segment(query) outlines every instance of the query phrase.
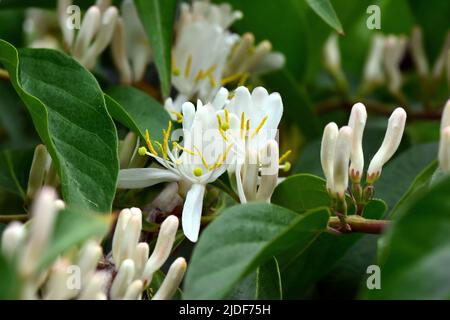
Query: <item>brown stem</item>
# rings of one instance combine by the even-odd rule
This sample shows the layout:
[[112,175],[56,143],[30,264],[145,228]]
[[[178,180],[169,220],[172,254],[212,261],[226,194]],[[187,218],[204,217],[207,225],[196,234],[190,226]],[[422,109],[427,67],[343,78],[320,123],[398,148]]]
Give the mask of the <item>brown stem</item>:
[[[351,215],[346,217],[346,222],[350,227],[352,232],[356,232],[372,234],[381,234],[389,224],[391,222],[387,220],[380,220],[366,219],[360,216],[355,215]],[[342,223],[338,217],[331,217],[328,224],[328,228],[339,229]]]
[[26,214],[19,214],[15,215],[0,215],[0,222],[5,223],[13,221],[25,221],[30,217]]

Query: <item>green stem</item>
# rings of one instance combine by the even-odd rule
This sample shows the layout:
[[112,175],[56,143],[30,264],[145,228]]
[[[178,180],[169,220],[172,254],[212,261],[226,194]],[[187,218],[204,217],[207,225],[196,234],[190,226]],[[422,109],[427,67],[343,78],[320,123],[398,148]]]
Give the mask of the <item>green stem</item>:
[[[391,222],[387,220],[379,220],[367,219],[357,215],[351,215],[346,217],[345,218],[345,222],[351,227],[351,232],[355,232],[371,234],[381,234]],[[342,225],[342,222],[339,217],[331,217],[328,223],[328,227],[333,229],[337,229],[339,230]]]

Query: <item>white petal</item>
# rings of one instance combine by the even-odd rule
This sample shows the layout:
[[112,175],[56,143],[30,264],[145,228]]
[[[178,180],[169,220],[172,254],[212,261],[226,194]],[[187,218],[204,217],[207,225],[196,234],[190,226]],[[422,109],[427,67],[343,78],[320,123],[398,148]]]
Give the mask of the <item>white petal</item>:
[[120,170],[119,174],[118,183],[118,188],[124,188],[128,189],[139,188],[143,188],[151,186],[159,183],[166,182],[170,182],[177,181],[181,178],[178,175],[168,170],[156,168],[134,168],[132,169],[126,169]]
[[197,242],[200,226],[201,215],[202,213],[203,199],[205,191],[205,186],[200,184],[193,184],[187,194],[182,214],[182,225],[184,233],[189,240],[193,242]]

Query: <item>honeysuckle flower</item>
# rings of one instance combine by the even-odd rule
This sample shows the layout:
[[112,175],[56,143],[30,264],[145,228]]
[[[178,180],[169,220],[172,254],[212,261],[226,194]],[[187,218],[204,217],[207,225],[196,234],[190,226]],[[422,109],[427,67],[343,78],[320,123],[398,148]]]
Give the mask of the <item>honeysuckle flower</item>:
[[321,160],[321,164],[326,181],[326,186],[329,193],[333,188],[333,178],[334,156],[336,148],[336,141],[338,136],[339,130],[338,126],[333,121],[325,126],[322,138],[320,156]]
[[[1,253],[11,265],[16,266],[22,285],[19,295],[23,299],[44,299],[48,300],[77,299],[140,299],[143,292],[151,282],[153,275],[166,261],[172,249],[178,227],[178,218],[171,216],[165,219],[161,226],[154,250],[149,257],[149,244],[140,241],[142,212],[137,208],[125,209],[121,211],[114,233],[111,260],[114,268],[98,268],[100,260],[104,259],[100,239],[89,239],[79,248],[70,248],[70,254],[64,254],[56,258],[50,266],[43,270],[38,269],[37,263],[40,257],[46,254],[50,237],[53,234],[57,212],[64,204],[57,199],[54,190],[44,187],[33,204],[31,225],[26,227],[21,222],[13,222],[7,226],[2,235],[1,248]],[[155,299],[170,299],[180,284],[186,270],[186,261],[182,258],[178,258],[172,264],[160,288],[153,297],[148,297]],[[76,274],[80,277],[75,280],[72,276]]]
[[75,27],[68,24],[68,18],[67,7],[71,5],[71,1],[63,0],[58,0],[59,23],[64,37],[65,45],[75,59],[76,59],[88,69],[93,69],[98,58],[111,42],[118,17],[118,11],[116,7],[111,6],[111,0],[98,0],[96,5],[91,6],[86,12],[81,22],[80,29],[76,32]]
[[328,38],[325,43],[324,50],[324,57],[325,65],[333,74],[340,72],[341,68],[341,59],[339,46],[338,39],[338,35],[334,33],[328,37]]
[[120,74],[121,82],[127,84],[133,83],[141,81],[144,76],[147,65],[152,61],[152,53],[149,41],[143,26],[141,22],[136,8],[132,0],[123,0],[121,7],[121,17],[118,19],[112,42],[112,52],[113,60]]
[[226,30],[233,21],[241,17],[240,12],[232,11],[229,6],[218,6],[207,2],[195,1],[190,5],[185,3],[181,4],[180,20],[177,27],[175,42],[172,51],[172,84],[177,89],[179,96],[175,101],[178,105],[190,100],[195,95],[203,101],[209,102],[220,87],[220,83],[229,53],[234,43],[238,40],[238,36]]
[[352,147],[352,128],[348,126],[343,126],[339,131],[336,141],[335,149],[334,153],[333,170],[333,182],[332,193],[338,197],[339,199],[343,198],[348,186],[348,179],[349,165]]
[[366,122],[367,118],[367,114],[365,106],[361,103],[356,103],[352,108],[348,124],[348,126],[352,128],[353,132],[352,147],[351,153],[350,176],[353,182],[359,183],[360,182],[364,167],[364,157],[362,143],[363,135]]
[[383,165],[392,157],[398,148],[400,144],[404,130],[407,115],[403,108],[396,108],[391,115],[389,119],[387,128],[383,142],[379,149],[370,162],[369,167],[367,173],[367,182],[371,184],[375,182],[379,177],[381,173]]
[[199,99],[196,109],[192,103],[188,102],[184,103],[182,109],[183,145],[173,141],[172,148],[168,145],[171,131],[171,121],[167,130],[163,131],[164,139],[163,143],[151,140],[147,131],[147,148],[139,149],[140,155],[147,155],[158,161],[166,169],[154,168],[125,169],[120,171],[118,187],[123,188],[141,188],[164,182],[177,181],[188,190],[182,214],[182,226],[186,237],[195,243],[198,237],[203,200],[206,184],[213,182],[227,170],[228,157],[232,145],[223,140],[217,127],[216,109],[210,104],[203,105]]
[[400,67],[401,62],[406,51],[407,43],[407,38],[404,36],[399,36],[391,35],[386,38],[385,42],[384,51],[384,66],[387,78],[388,87],[391,92],[398,93],[400,90],[402,83],[402,77]]

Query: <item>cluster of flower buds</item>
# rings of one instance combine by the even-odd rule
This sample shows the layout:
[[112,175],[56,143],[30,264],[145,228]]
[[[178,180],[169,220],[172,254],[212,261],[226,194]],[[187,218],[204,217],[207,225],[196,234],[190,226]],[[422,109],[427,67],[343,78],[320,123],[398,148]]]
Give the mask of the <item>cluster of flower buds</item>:
[[384,165],[395,153],[400,143],[404,130],[406,119],[406,113],[403,108],[399,108],[395,109],[389,119],[387,128],[384,139],[379,149],[373,157],[369,165],[366,175],[366,181],[367,185],[363,192],[361,186],[361,182],[364,169],[364,158],[362,142],[364,129],[366,124],[367,114],[365,106],[361,103],[358,103],[353,106],[348,125],[339,129],[335,123],[330,123],[325,127],[322,140],[321,151],[321,162],[324,174],[326,178],[327,188],[330,194],[334,199],[343,200],[348,186],[349,177],[352,183],[352,194],[357,204],[363,203],[370,199],[373,194],[373,185],[379,178]]
[[440,134],[439,155],[438,153],[439,166],[440,170],[444,173],[450,172],[450,100],[448,100],[444,108],[441,121]]
[[[221,86],[232,84],[242,85],[252,75],[256,75],[277,69],[284,65],[284,56],[279,53],[271,53],[272,45],[266,40],[256,45],[253,34],[245,33],[242,37],[228,30],[232,23],[242,17],[242,12],[233,10],[229,4],[212,4],[207,1],[194,0],[192,4],[182,3],[180,17],[176,26],[175,40],[172,50],[172,84],[178,90],[178,95],[173,101],[170,97],[164,105],[174,120],[180,120],[176,118],[181,111],[182,104],[196,97],[206,102],[211,102]],[[204,53],[207,46],[208,54]]]
[[111,42],[117,21],[119,17],[119,13],[117,8],[111,5],[111,0],[97,0],[97,3],[89,8],[84,15],[82,20],[79,21],[79,7],[72,5],[72,0],[58,0],[58,15],[60,27],[62,31],[65,46],[72,56],[87,68],[90,69],[94,68],[98,58],[101,55]]
[[[80,248],[74,247],[56,258],[48,268],[42,268],[39,264],[40,258],[45,255],[51,239],[59,210],[63,209],[65,205],[61,200],[57,200],[55,190],[48,188],[43,188],[34,202],[32,210],[32,219],[29,227],[19,222],[12,222],[3,232],[1,244],[1,254],[16,268],[21,286],[19,294],[21,299],[42,299],[57,300],[76,299],[140,299],[143,292],[151,282],[152,276],[161,267],[168,257],[173,245],[178,225],[178,219],[173,216],[168,217],[162,224],[154,251],[149,258],[149,247],[147,243],[139,242],[141,230],[141,213],[139,209],[133,208],[124,210],[120,213],[113,239],[113,247],[112,258],[117,273],[105,268],[98,268],[101,260],[105,261],[99,239],[86,240]],[[182,258],[178,258],[172,264],[163,282],[157,292],[150,298],[157,299],[170,299],[180,284],[186,269],[186,261]]]

